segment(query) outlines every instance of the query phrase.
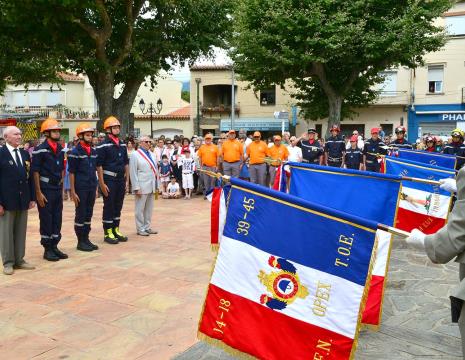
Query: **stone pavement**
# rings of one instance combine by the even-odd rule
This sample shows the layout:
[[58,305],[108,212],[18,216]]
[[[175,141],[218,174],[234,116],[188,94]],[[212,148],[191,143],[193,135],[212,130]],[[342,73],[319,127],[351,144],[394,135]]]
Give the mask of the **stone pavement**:
[[[122,230],[131,237],[129,242],[116,245],[102,244],[101,216],[102,204],[101,199],[97,200],[91,238],[102,249],[91,253],[76,252],[73,228],[74,211],[72,202],[65,202],[62,248],[70,255],[70,259],[53,264],[42,260],[42,249],[39,244],[37,209],[30,211],[26,260],[38,266],[35,271],[17,270],[13,276],[0,276],[0,359],[157,359],[231,359],[227,355],[196,341],[196,329],[214,257],[209,248],[209,203],[199,198],[191,200],[158,200],[155,204],[154,225],[159,231],[158,235],[143,237],[135,235],[133,198],[129,195],[123,210]],[[458,282],[456,264],[443,266],[430,264],[424,255],[397,244],[393,250],[384,310],[383,325],[379,332],[364,331],[360,338],[356,359],[460,359],[460,342],[457,326],[451,324],[447,291]]]

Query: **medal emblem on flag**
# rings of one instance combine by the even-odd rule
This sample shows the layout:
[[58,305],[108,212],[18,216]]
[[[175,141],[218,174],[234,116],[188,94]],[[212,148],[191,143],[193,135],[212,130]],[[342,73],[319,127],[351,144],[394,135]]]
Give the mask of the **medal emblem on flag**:
[[260,281],[272,295],[270,296],[266,294],[261,295],[259,302],[274,310],[282,310],[292,303],[298,298],[305,299],[309,294],[308,289],[301,283],[295,267],[292,263],[282,258],[276,258],[271,255],[267,263],[272,267],[281,271],[274,271],[269,274],[262,270],[261,269],[258,277]]

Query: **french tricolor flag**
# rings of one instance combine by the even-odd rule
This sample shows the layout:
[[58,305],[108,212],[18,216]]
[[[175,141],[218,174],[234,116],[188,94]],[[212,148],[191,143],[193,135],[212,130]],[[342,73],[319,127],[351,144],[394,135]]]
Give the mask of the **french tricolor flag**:
[[211,245],[212,249],[217,250],[219,244],[219,240],[223,231],[226,215],[226,201],[230,188],[229,184],[223,187],[221,186],[214,187],[213,190],[206,195],[208,200],[211,201]]
[[286,359],[349,359],[354,355],[361,321],[361,313],[367,296],[376,239],[376,223],[325,207],[310,203],[302,199],[232,178],[232,185],[223,235],[199,324],[199,338],[234,352],[243,353],[262,359],[277,360]]
[[[427,234],[432,234],[443,227],[446,224],[452,200],[451,194],[441,189],[436,185],[422,183],[403,180],[402,185],[401,195],[398,208],[397,219],[395,226],[401,230],[410,231],[416,228]],[[443,178],[451,178],[455,177],[455,171],[451,169],[435,166],[431,166],[421,163],[404,159],[386,157],[386,172],[389,174],[396,174],[409,177],[431,180],[439,180]]]

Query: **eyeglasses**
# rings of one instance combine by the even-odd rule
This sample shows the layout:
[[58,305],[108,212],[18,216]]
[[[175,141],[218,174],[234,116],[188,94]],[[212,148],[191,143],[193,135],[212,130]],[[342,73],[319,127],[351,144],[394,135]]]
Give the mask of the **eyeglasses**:
[[143,143],[150,143],[150,144],[153,142],[149,141],[140,141]]

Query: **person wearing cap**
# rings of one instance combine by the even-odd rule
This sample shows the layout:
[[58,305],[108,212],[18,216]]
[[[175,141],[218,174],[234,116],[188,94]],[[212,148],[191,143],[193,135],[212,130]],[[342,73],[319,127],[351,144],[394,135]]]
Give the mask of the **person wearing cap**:
[[405,139],[406,129],[404,126],[399,126],[395,128],[396,140],[392,143],[395,148],[401,149],[412,150],[413,148],[412,144]]
[[157,231],[151,229],[151,223],[154,201],[154,193],[158,191],[157,181],[158,177],[158,170],[157,163],[150,149],[153,140],[148,136],[141,136],[139,140],[139,147],[130,158],[129,163],[129,167],[130,177],[135,198],[135,219],[137,234],[141,236],[148,236],[151,234],[157,234]]
[[55,261],[68,258],[68,255],[57,248],[62,236],[61,234],[63,203],[63,196],[64,152],[60,144],[61,128],[56,119],[48,118],[41,124],[41,133],[45,135],[46,139],[43,143],[34,149],[32,158],[31,171],[33,175],[35,187],[36,199],[38,206],[40,224],[41,244],[44,248],[44,259],[51,261]]
[[363,170],[363,156],[362,152],[358,147],[358,136],[356,135],[352,135],[349,142],[350,144],[350,148],[346,150],[344,165],[345,163],[345,168],[350,169],[359,170]]
[[269,152],[270,156],[273,161],[271,162],[269,167],[270,183],[271,183],[270,187],[273,187],[274,182],[277,168],[283,163],[281,162],[287,161],[289,156],[289,152],[286,146],[281,143],[282,139],[280,135],[275,135],[273,138],[273,146],[269,147]]
[[104,129],[107,133],[107,137],[97,148],[97,167],[99,186],[103,194],[104,205],[103,208],[102,220],[104,232],[104,241],[109,244],[116,244],[127,241],[129,239],[121,233],[119,228],[121,212],[123,205],[125,194],[129,187],[129,162],[126,144],[119,139],[120,133],[120,122],[115,116],[109,116],[104,122]]
[[96,150],[92,148],[92,138],[95,128],[88,123],[80,123],[76,129],[76,134],[80,141],[68,154],[68,168],[70,180],[70,185],[71,197],[75,204],[75,211],[74,228],[77,239],[77,249],[86,252],[97,250],[98,246],[92,243],[89,238],[91,227],[91,223],[96,196],[97,182],[96,174],[97,160],[97,154]]
[[457,157],[456,166],[455,170],[460,170],[465,163],[465,146],[463,143],[464,139],[464,135],[463,131],[457,128],[452,131],[451,134],[452,138],[452,142],[446,145],[443,150],[444,154],[456,155]]
[[307,133],[305,133],[297,139],[297,146],[302,149],[302,154],[303,162],[306,163],[321,165],[323,164],[323,160],[324,150],[322,145],[320,141],[315,138],[317,133],[316,129],[310,128]]
[[236,134],[235,130],[229,130],[228,135],[228,139],[224,140],[220,150],[220,156],[222,160],[223,174],[226,175],[238,178],[240,174],[242,162],[243,162],[243,147],[241,143],[236,138]]
[[261,140],[261,135],[259,131],[255,131],[253,135],[253,142],[249,144],[246,150],[246,160],[249,159],[249,168],[250,178],[251,182],[259,185],[266,186],[266,165],[265,160],[270,154],[269,149],[265,142]]
[[[361,150],[363,150],[364,144],[364,142],[362,136],[360,135],[359,134],[358,130],[354,130],[352,133],[352,137],[354,134],[357,138],[357,147]],[[350,140],[346,145],[346,150],[350,149],[351,147],[351,145]]]
[[379,128],[371,128],[371,138],[366,141],[364,147],[363,153],[363,157],[364,167],[366,171],[379,172],[381,167],[380,162],[378,162],[379,155],[384,155],[387,153],[385,145],[379,137]]
[[425,144],[426,146],[425,151],[430,152],[436,152],[436,141],[435,137],[433,137],[429,135],[425,139]]
[[[213,144],[213,134],[209,133],[205,135],[205,143],[199,148],[198,153],[201,169],[210,171],[217,172],[218,166],[219,150],[217,145]],[[202,173],[204,188],[204,199],[206,199],[206,193],[213,189],[215,182],[215,178],[208,175],[204,173]]]
[[340,134],[340,130],[337,125],[333,125],[330,130],[331,136],[326,140],[324,149],[325,155],[324,163],[328,166],[337,167],[343,167],[344,163],[345,146],[345,142]]
[[182,186],[184,190],[185,194],[185,199],[191,199],[192,193],[194,188],[194,184],[193,175],[196,170],[196,166],[195,159],[191,156],[191,152],[189,148],[184,150],[184,154],[180,161],[180,165],[182,168]]

